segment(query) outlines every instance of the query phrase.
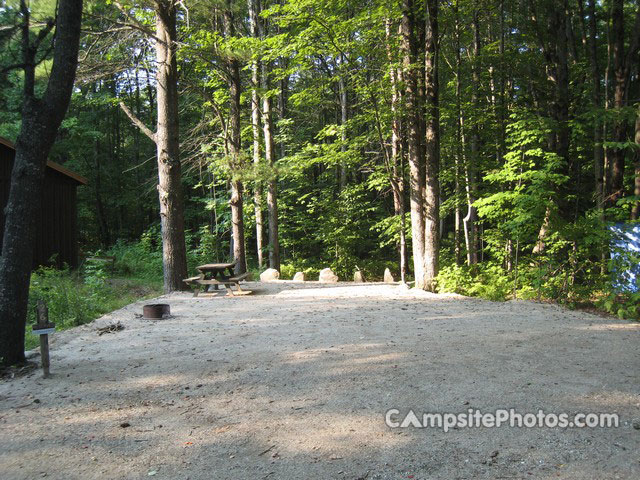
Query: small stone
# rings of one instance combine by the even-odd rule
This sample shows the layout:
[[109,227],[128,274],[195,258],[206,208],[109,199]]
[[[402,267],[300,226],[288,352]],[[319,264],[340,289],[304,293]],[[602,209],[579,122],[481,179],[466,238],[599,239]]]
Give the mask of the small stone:
[[339,279],[337,275],[329,268],[324,268],[326,269],[321,270],[319,276],[319,281],[322,283],[337,283]]
[[37,404],[41,403],[40,399],[36,398],[33,400],[33,403]]
[[639,430],[640,430],[640,419],[635,419],[632,421],[632,425],[634,429]]
[[294,275],[293,280],[293,281],[298,282],[304,282],[305,280],[305,276],[304,272],[298,272]]
[[131,426],[129,422],[122,422],[120,425],[121,428],[126,428]]
[[364,283],[365,281],[362,273],[360,270],[356,270],[354,274],[354,282],[359,283]]
[[268,282],[278,280],[280,275],[279,271],[275,269],[271,268],[269,268],[260,274],[260,281],[263,282]]
[[393,283],[395,282],[393,277],[389,269],[390,268],[386,268],[384,272],[384,282],[387,283]]

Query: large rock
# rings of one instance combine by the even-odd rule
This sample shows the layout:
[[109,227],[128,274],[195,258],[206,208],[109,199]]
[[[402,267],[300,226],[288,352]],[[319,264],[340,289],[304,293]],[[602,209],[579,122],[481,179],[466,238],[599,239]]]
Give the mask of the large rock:
[[304,282],[305,280],[305,274],[302,272],[298,272],[294,275],[293,280],[293,281],[298,282]]
[[389,269],[387,267],[384,272],[384,282],[387,283],[393,283],[395,282],[393,277]]
[[338,277],[330,268],[326,268],[322,270],[321,269],[319,276],[319,281],[323,283],[337,283],[338,281]]
[[269,268],[260,274],[260,281],[263,282],[268,282],[278,280],[280,274],[278,270],[271,268]]
[[364,283],[365,281],[362,273],[360,270],[356,270],[354,274],[354,282],[359,283]]

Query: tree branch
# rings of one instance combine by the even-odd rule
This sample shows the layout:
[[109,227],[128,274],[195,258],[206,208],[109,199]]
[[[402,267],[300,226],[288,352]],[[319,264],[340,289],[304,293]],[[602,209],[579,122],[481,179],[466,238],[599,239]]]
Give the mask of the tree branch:
[[166,43],[157,37],[153,31],[133,17],[129,13],[125,8],[119,1],[115,0],[113,3],[118,9],[125,17],[129,22],[116,22],[117,24],[138,30],[144,33],[156,41],[162,43]]
[[141,131],[143,133],[155,143],[156,143],[156,134],[149,129],[122,101],[119,104],[119,105],[123,111],[134,125],[138,127]]

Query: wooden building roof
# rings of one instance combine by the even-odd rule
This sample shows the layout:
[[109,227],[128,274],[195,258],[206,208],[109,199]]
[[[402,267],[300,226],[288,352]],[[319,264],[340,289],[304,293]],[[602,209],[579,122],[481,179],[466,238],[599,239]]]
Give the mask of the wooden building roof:
[[[86,185],[89,181],[85,178],[59,164],[51,161],[47,161],[47,167],[64,175],[75,181],[79,184]],[[1,144],[11,149],[15,150],[15,145],[10,141],[0,136],[0,144]]]

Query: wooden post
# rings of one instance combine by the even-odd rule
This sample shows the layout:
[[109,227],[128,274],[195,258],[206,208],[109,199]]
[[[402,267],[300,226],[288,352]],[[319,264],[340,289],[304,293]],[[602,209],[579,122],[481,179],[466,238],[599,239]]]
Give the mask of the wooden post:
[[[41,362],[43,370],[43,378],[48,378],[50,373],[50,366],[49,349],[48,334],[40,334],[40,344]],[[42,329],[49,327],[48,314],[48,309],[42,300],[39,300],[37,306],[38,327]]]

